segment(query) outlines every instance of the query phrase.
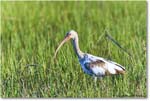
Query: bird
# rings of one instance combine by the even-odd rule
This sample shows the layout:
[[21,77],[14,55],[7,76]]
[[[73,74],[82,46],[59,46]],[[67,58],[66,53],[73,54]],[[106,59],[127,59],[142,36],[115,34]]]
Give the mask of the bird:
[[57,56],[58,51],[64,43],[70,40],[71,39],[72,39],[72,43],[74,48],[74,50],[77,56],[83,71],[85,73],[89,75],[94,77],[95,81],[97,81],[97,78],[102,78],[109,75],[121,74],[125,74],[125,67],[124,67],[121,65],[115,62],[105,59],[101,57],[96,56],[86,53],[82,52],[79,47],[79,42],[78,33],[76,31],[72,30],[70,30],[66,35],[64,39],[60,44],[56,50],[54,55],[54,59],[56,59],[56,54]]

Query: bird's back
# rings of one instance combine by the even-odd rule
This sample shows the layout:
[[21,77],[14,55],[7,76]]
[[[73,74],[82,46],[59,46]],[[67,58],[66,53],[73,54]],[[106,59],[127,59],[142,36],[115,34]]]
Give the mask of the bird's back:
[[117,74],[124,74],[125,72],[125,68],[119,64],[115,62],[107,60],[103,58],[91,55],[92,54],[86,54],[83,56],[85,57],[79,60],[81,65],[84,72],[91,75],[100,76],[110,75]]

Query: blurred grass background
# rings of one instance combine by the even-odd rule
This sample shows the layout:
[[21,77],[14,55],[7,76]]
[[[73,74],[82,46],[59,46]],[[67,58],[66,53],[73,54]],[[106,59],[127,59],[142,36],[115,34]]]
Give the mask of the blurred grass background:
[[[1,3],[1,74],[1,98],[28,97],[34,98],[41,97],[47,98],[52,97],[64,98],[68,97],[75,98],[107,98],[130,97],[147,97],[146,52],[146,39],[147,17],[147,2],[109,2],[99,1],[91,2],[79,1],[57,2],[42,2],[38,1],[26,2],[2,2]],[[52,59],[56,48],[67,32],[72,29],[78,32],[79,36],[79,44],[82,51],[98,56],[115,61],[126,67],[127,74],[123,76],[106,76],[102,81],[98,81],[96,87],[95,87],[93,78],[83,73],[77,58],[73,50],[71,42],[67,42],[58,53],[57,62],[55,65]],[[131,57],[117,47],[105,37],[105,30],[107,30],[111,36],[121,44],[131,55]],[[34,66],[30,66],[29,64],[35,64]]]

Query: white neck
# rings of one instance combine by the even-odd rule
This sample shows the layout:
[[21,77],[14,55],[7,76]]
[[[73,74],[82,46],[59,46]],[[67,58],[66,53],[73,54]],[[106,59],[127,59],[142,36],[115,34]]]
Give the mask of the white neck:
[[78,40],[78,36],[76,36],[73,40],[73,46],[76,53],[78,57],[79,58],[83,58],[83,54],[85,54],[80,50]]

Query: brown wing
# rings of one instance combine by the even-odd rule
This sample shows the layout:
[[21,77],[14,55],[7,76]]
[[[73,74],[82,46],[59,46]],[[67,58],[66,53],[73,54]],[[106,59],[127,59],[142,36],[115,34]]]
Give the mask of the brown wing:
[[[88,63],[85,63],[85,68],[90,71],[92,71],[92,68],[96,67],[103,68],[105,71],[105,75],[111,75],[112,73],[106,68],[107,64],[106,66],[107,63],[105,61],[101,60],[95,60],[97,61],[92,61]],[[114,68],[114,70],[117,72],[114,74],[124,74],[125,73],[124,68],[122,69],[124,70],[118,70]],[[122,67],[120,65],[116,65],[115,63],[115,65],[120,67],[121,69]]]
[[88,63],[85,63],[85,65],[86,69],[90,70],[95,67],[103,68],[105,71],[105,75],[107,75],[112,74],[104,67],[106,67],[106,63],[102,60],[95,60],[97,61],[92,61]]

